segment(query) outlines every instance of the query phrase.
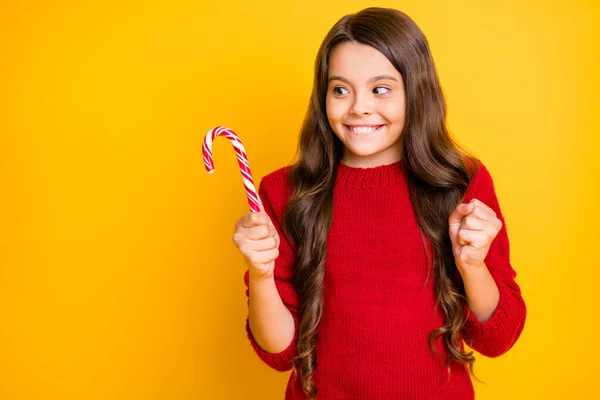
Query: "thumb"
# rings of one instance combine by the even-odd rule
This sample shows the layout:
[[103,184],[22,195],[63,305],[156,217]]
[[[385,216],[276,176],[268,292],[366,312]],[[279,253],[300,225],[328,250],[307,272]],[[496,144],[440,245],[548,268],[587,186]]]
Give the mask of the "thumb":
[[472,203],[462,203],[455,208],[450,215],[448,220],[449,226],[449,234],[452,245],[454,248],[457,244],[458,238],[458,234],[462,218],[467,215],[471,212],[473,208]]
[[462,218],[472,212],[473,208],[473,204],[471,203],[463,203],[461,204],[460,204],[453,210],[449,216],[449,225],[451,226],[453,225],[461,222]]
[[261,198],[260,197],[260,196],[257,192],[257,197],[260,208],[260,211],[266,215],[268,217],[269,221],[269,225],[274,226],[269,215],[267,214],[263,203]]

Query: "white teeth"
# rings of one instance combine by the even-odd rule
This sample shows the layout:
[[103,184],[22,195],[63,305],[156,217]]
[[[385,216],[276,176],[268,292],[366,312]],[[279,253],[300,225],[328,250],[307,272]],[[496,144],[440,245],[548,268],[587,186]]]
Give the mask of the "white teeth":
[[351,130],[356,133],[370,133],[375,131],[379,128],[377,127],[350,127]]

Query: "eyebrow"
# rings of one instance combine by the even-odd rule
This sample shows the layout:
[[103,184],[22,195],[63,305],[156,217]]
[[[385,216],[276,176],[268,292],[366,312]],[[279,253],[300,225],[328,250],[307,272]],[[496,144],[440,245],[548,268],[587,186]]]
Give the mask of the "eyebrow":
[[[367,81],[367,83],[375,82],[379,80],[386,79],[392,80],[397,82],[398,80],[392,76],[390,75],[380,75],[372,78]],[[328,83],[329,82],[333,80],[339,80],[345,82],[349,84],[350,82],[345,78],[340,76],[334,75],[333,75],[328,79]]]

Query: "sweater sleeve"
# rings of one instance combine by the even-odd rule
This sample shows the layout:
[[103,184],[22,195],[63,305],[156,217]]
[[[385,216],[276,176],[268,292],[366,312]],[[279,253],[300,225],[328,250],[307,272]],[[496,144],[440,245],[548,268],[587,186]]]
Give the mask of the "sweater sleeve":
[[[294,321],[295,331],[293,339],[287,348],[278,353],[270,353],[262,349],[256,341],[251,331],[248,318],[246,318],[246,334],[254,350],[260,359],[273,369],[283,372],[292,369],[291,361],[298,354],[297,350],[299,319],[299,305],[298,296],[292,281],[293,275],[293,267],[295,260],[295,254],[293,249],[287,236],[283,234],[281,219],[280,215],[283,215],[283,208],[279,207],[274,207],[275,201],[269,196],[278,195],[276,186],[274,192],[265,182],[265,177],[261,182],[259,189],[259,194],[263,203],[265,213],[267,213],[276,229],[280,238],[279,255],[275,261],[274,270],[274,278],[276,286],[283,303],[291,313]],[[249,279],[248,270],[246,270],[244,277],[246,288],[247,303],[249,306]]]
[[515,281],[516,273],[510,262],[510,255],[506,224],[500,209],[492,178],[488,171],[482,163],[474,179],[475,182],[471,198],[465,198],[466,203],[474,197],[486,204],[495,211],[497,218],[501,220],[502,226],[492,243],[485,259],[485,263],[499,289],[499,303],[491,318],[485,322],[479,321],[465,303],[464,307],[467,317],[466,323],[462,330],[463,338],[468,346],[487,357],[497,357],[507,352],[516,342],[524,328],[527,312],[525,303],[522,297],[519,285]]

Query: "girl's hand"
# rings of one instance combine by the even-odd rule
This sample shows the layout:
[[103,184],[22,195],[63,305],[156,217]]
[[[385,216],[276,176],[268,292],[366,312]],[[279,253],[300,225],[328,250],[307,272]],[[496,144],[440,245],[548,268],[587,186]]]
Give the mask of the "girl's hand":
[[456,264],[459,270],[466,268],[477,268],[485,266],[484,260],[488,253],[491,244],[493,240],[502,227],[502,222],[496,217],[496,213],[489,207],[479,200],[474,198],[468,203],[462,203],[455,208],[449,216],[449,233],[452,245],[453,252]]
[[[243,255],[249,270],[249,278],[268,278],[273,276],[275,259],[279,256],[279,245],[280,241],[279,236],[269,216],[263,211],[259,212],[249,212],[236,222],[236,229],[233,237],[233,241]],[[261,210],[265,210],[259,195],[258,198]]]

